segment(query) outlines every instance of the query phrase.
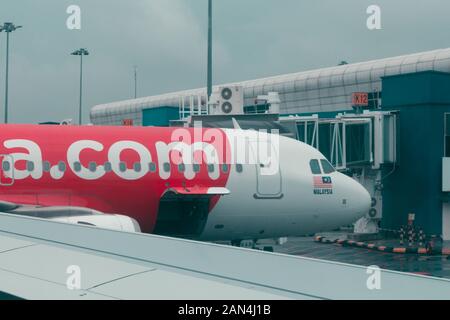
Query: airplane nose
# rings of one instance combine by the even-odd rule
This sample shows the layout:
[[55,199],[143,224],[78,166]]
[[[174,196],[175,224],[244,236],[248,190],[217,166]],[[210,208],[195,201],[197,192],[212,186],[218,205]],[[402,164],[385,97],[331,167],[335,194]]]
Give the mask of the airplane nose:
[[351,189],[352,197],[351,205],[352,213],[356,216],[354,217],[358,219],[362,217],[367,214],[371,207],[371,197],[369,193],[362,185],[355,181],[354,181]]

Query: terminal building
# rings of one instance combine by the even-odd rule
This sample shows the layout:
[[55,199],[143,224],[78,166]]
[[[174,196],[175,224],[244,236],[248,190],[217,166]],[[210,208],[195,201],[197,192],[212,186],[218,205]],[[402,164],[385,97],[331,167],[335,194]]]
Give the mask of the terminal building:
[[[317,148],[340,170],[349,174],[366,186],[373,198],[373,207],[366,219],[357,223],[356,229],[361,232],[378,231],[379,227],[389,230],[397,230],[410,219],[427,234],[440,236],[450,241],[450,48],[433,51],[334,67],[218,86],[214,88],[216,101],[207,103],[205,88],[184,91],[94,106],[91,111],[91,122],[95,125],[113,125],[162,126],[186,124],[197,119],[218,123],[223,127],[232,126],[233,122],[225,119],[235,118],[244,129],[246,123],[261,123],[263,127],[270,127],[269,122],[282,129],[281,133],[307,143]],[[225,101],[229,92],[234,93],[234,100]]]

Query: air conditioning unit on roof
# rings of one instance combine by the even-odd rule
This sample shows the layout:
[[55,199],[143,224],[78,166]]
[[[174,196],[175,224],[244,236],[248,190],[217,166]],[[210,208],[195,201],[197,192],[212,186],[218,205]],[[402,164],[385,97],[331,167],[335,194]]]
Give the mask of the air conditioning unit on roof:
[[224,86],[220,87],[212,93],[210,104],[210,115],[229,115],[244,114],[244,101],[243,86]]

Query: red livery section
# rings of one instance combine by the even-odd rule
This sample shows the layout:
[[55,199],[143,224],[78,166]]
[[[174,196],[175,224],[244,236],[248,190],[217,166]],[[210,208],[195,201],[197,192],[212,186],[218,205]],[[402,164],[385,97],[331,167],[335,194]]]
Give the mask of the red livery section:
[[122,214],[136,219],[144,232],[154,232],[160,206],[180,201],[184,203],[184,208],[189,208],[189,201],[197,209],[199,196],[204,196],[202,201],[210,211],[221,195],[226,194],[226,186],[229,175],[230,154],[228,141],[224,131],[217,129],[110,127],[85,126],[81,127],[67,126],[1,125],[0,130],[1,177],[0,201],[40,206],[69,206],[89,208],[106,213]]

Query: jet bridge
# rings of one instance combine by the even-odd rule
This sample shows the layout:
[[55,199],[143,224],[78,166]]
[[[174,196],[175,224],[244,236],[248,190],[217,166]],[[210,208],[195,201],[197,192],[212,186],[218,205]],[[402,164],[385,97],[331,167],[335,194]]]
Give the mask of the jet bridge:
[[378,231],[378,222],[382,217],[382,191],[383,182],[382,167],[391,167],[394,171],[397,158],[397,148],[398,112],[369,111],[359,114],[339,114],[334,118],[320,118],[316,115],[310,116],[296,116],[280,117],[280,123],[287,129],[299,140],[308,144],[321,151],[337,170],[345,172],[367,188],[372,197],[372,206],[360,228],[355,228],[355,232],[374,233]]
[[397,121],[397,113],[393,112],[372,111],[367,111],[361,114],[339,114],[334,118],[319,118],[318,115],[308,116],[296,116],[280,117],[280,122],[292,132],[295,134],[297,139],[310,145],[322,152],[338,170],[344,170],[357,167],[365,167],[374,170],[380,169],[382,165],[395,163],[396,159],[396,143]]

